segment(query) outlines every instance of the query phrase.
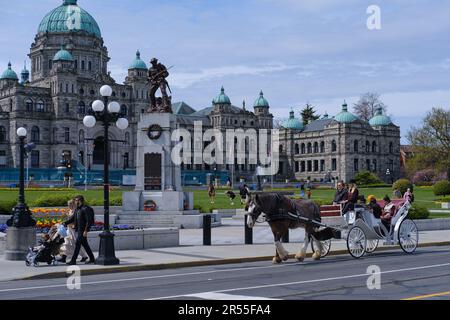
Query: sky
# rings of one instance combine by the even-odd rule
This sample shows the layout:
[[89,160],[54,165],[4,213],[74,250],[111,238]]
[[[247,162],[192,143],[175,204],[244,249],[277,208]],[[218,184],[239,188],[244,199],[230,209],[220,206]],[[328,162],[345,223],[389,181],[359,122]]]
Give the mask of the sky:
[[[363,93],[378,92],[395,124],[401,127],[402,143],[407,143],[405,137],[411,127],[420,125],[423,118],[434,106],[449,109],[450,101],[450,1],[446,0],[223,0],[78,0],[78,4],[92,15],[98,23],[111,58],[109,69],[117,82],[122,83],[138,48],[147,63],[154,56],[167,66],[173,66],[169,80],[173,91],[173,101],[184,101],[197,110],[208,107],[223,85],[234,106],[241,106],[243,100],[250,108],[262,89],[271,106],[271,111],[276,118],[287,118],[291,109],[298,115],[307,102],[316,107],[319,114],[327,113],[332,116],[339,112],[345,99],[351,108]],[[61,4],[63,0],[0,0],[0,69],[10,61],[17,73],[21,70],[40,22],[46,13]],[[380,29],[370,30],[366,23],[373,13],[367,11],[372,4],[380,8]]]

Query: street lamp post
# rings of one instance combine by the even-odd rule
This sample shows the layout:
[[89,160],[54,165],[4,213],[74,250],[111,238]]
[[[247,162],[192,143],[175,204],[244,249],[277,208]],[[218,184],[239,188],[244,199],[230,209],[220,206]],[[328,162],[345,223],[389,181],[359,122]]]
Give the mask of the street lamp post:
[[104,209],[104,230],[100,235],[100,241],[99,256],[96,261],[96,264],[103,265],[116,265],[120,263],[119,259],[116,259],[114,245],[114,234],[110,232],[109,211],[109,191],[110,187],[109,182],[109,127],[114,121],[119,129],[124,130],[128,127],[129,124],[127,119],[120,114],[120,106],[118,102],[113,101],[108,104],[109,97],[112,95],[112,87],[105,85],[100,88],[100,93],[103,98],[103,101],[99,100],[94,101],[88,114],[83,121],[84,125],[89,128],[93,128],[99,120],[101,122],[104,128]]
[[19,138],[19,163],[20,167],[19,176],[19,196],[17,205],[14,208],[12,217],[7,221],[8,231],[7,242],[5,254],[5,259],[15,261],[24,259],[26,255],[29,246],[33,246],[36,240],[35,235],[35,228],[36,222],[33,218],[29,209],[25,201],[25,174],[24,161],[26,150],[34,148],[31,146],[25,146],[25,141],[27,134],[27,130],[22,127],[17,130],[17,134]]

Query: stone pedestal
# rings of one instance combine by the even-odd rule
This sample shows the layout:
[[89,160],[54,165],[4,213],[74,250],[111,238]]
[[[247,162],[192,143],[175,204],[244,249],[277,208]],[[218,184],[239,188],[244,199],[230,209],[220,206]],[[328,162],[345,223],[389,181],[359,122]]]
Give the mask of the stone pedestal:
[[7,237],[5,255],[5,260],[14,261],[25,261],[26,256],[30,247],[36,246],[36,232],[34,227],[28,228],[21,228],[9,227],[7,233]]

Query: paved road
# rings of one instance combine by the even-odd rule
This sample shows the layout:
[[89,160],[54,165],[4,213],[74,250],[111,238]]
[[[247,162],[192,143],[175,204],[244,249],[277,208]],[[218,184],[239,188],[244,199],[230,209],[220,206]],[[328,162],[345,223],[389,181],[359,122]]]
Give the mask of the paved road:
[[[219,266],[188,268],[182,269],[124,273],[82,277],[81,290],[67,290],[66,279],[35,280],[27,281],[0,282],[0,299],[142,299],[189,300],[208,299],[212,300],[269,299],[382,299],[388,300],[409,298],[450,299],[450,247],[432,247],[419,249],[416,254],[409,256],[397,251],[375,253],[360,260],[355,260],[346,255],[329,257],[319,262],[310,261],[303,263],[290,262],[280,265],[273,265],[269,262]],[[372,265],[377,265],[381,272],[381,290],[369,290],[366,285],[368,279],[367,268]]]

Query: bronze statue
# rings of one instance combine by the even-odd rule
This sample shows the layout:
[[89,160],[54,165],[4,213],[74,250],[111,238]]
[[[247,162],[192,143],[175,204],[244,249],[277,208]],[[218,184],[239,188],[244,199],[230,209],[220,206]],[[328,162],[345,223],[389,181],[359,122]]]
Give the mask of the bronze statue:
[[[158,59],[154,58],[150,61],[151,67],[148,72],[148,82],[150,85],[150,107],[149,112],[153,113],[157,112],[166,113],[172,113],[171,100],[171,96],[167,95],[167,88],[171,93],[169,85],[166,79],[169,75],[168,69],[162,64],[158,62]],[[158,89],[161,91],[162,97],[156,97],[156,93]]]

